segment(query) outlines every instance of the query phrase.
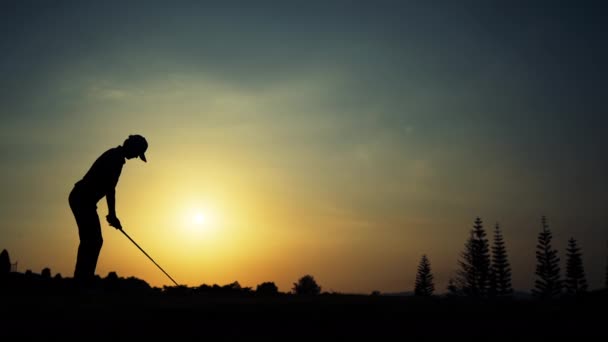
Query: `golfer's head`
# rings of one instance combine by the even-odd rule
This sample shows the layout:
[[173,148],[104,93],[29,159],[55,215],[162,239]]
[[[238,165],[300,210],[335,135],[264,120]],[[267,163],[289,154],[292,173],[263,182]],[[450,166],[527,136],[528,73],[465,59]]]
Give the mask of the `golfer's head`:
[[124,142],[123,146],[125,153],[125,158],[130,159],[136,157],[138,157],[145,162],[147,162],[146,158],[145,153],[148,147],[148,143],[144,137],[140,135],[130,135]]

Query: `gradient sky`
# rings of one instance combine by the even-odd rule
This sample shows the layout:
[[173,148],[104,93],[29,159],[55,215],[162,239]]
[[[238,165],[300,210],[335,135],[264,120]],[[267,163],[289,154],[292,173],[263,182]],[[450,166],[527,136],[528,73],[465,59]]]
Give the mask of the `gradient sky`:
[[[599,2],[427,1],[321,1],[273,2],[137,1],[7,1],[0,2],[0,249],[6,248],[20,271],[50,269],[72,277],[78,243],[77,228],[67,202],[69,191],[104,150],[120,145],[129,134],[142,134],[149,140],[148,164],[135,159],[126,162],[117,190],[117,213],[127,231],[176,281],[190,286],[239,282],[245,287],[273,280],[281,291],[289,291],[297,278],[310,273],[326,291],[368,293],[412,290],[420,255],[428,254],[439,293],[445,290],[476,216],[480,216],[489,232],[497,221],[502,225],[516,289],[529,290],[534,285],[535,249],[541,215],[546,215],[564,266],[567,238],[575,236],[583,250],[584,265],[591,288],[601,287],[608,254],[607,162],[606,153],[608,51],[606,41],[608,11]],[[102,221],[104,241],[96,273],[105,277],[111,271],[144,279],[154,287],[173,283],[125,237]],[[104,198],[97,207],[102,220],[108,212]],[[193,222],[198,214],[205,216],[203,224]]]

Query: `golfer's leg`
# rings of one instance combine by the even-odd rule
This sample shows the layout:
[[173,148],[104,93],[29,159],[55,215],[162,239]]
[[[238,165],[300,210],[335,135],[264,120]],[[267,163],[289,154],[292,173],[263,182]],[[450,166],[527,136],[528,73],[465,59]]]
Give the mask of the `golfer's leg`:
[[86,264],[87,246],[87,239],[89,227],[87,227],[85,219],[81,209],[76,208],[72,207],[72,210],[77,223],[80,242],[78,248],[76,264],[74,274],[74,279],[83,280],[87,278]]
[[101,228],[98,216],[94,207],[92,208],[80,209],[75,211],[75,215],[79,230],[80,243],[78,248],[78,252],[75,272],[73,277],[85,280],[93,279],[99,254],[103,242],[101,234]]
[[90,241],[88,260],[87,271],[92,280],[94,276],[98,259],[103,243],[100,221],[96,211],[95,210],[91,216],[91,231],[92,235]]

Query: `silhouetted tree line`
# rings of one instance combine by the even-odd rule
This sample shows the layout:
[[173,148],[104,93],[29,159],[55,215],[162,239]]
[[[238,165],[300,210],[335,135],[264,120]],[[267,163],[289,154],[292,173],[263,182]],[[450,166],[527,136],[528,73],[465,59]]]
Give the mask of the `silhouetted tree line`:
[[[490,248],[481,218],[477,217],[458,263],[459,267],[455,277],[449,280],[447,288],[449,294],[476,297],[508,297],[514,292],[511,283],[511,269],[508,260],[506,245],[498,222],[494,230],[493,244]],[[588,288],[583,265],[581,249],[573,237],[569,239],[566,251],[566,271],[565,278],[561,279],[558,252],[552,246],[552,234],[549,228],[546,217],[541,216],[541,230],[538,235],[536,250],[536,278],[532,294],[536,297],[542,299],[556,298],[563,295],[577,296],[587,292]],[[606,285],[608,285],[608,266],[607,264],[606,279]]]
[[[174,286],[165,286],[161,289],[152,287],[145,281],[134,277],[124,278],[118,276],[116,272],[111,272],[104,278],[96,276],[92,283],[83,288],[71,278],[63,278],[59,272],[52,278],[50,268],[44,268],[39,275],[29,270],[24,273],[10,272],[10,259],[7,251],[3,250],[0,254],[0,291],[7,291],[25,293],[63,293],[82,292],[91,294],[108,293],[163,293],[174,295],[198,294],[202,295],[241,296],[245,295],[274,296],[282,294],[274,282],[264,282],[257,285],[255,291],[250,287],[244,287],[237,281],[224,285],[215,284],[211,285],[203,284],[196,287],[189,287],[184,285]],[[306,275],[294,283],[294,294],[303,295],[314,295],[319,294],[321,288],[312,276]]]
[[28,269],[25,273],[13,272],[7,273],[2,276],[0,280],[0,291],[8,291],[12,293],[51,294],[61,294],[84,293],[90,294],[105,293],[144,293],[159,292],[159,289],[152,288],[148,283],[141,279],[134,277],[119,277],[115,272],[111,272],[104,278],[97,276],[88,287],[83,287],[72,278],[65,278],[59,273],[52,277],[50,268],[44,268],[40,274],[35,273]]
[[[481,218],[477,217],[461,252],[455,277],[449,279],[447,289],[449,296],[462,296],[479,298],[496,297],[510,297],[513,293],[511,278],[511,270],[505,242],[499,222],[494,227],[492,246],[488,240]],[[588,286],[583,265],[581,250],[573,236],[569,239],[566,251],[566,270],[564,280],[560,274],[560,260],[557,250],[552,247],[552,235],[546,217],[541,216],[541,230],[538,235],[536,249],[536,278],[531,294],[540,299],[552,299],[563,295],[576,296],[588,292]],[[152,292],[172,294],[231,295],[247,295],[270,296],[288,294],[312,296],[321,294],[321,287],[313,276],[309,274],[303,276],[294,283],[290,293],[281,293],[274,282],[259,283],[255,289],[241,286],[238,281],[223,285],[215,284],[211,285],[203,284],[197,287],[179,286],[165,286],[161,289],[151,287],[146,281],[133,277],[124,278],[111,271],[105,278],[96,277],[92,287],[87,290],[111,293],[132,292]],[[11,272],[11,264],[8,252],[5,248],[0,254],[0,290],[43,292],[61,291],[66,292],[79,290],[72,278],[63,278],[59,273],[52,277],[50,268],[44,268],[39,275],[28,269],[25,273]],[[435,291],[434,278],[429,257],[425,253],[419,261],[414,287],[414,295],[424,297],[433,296]],[[608,252],[607,254],[604,287],[608,288]],[[380,295],[380,291],[374,291],[372,295]]]

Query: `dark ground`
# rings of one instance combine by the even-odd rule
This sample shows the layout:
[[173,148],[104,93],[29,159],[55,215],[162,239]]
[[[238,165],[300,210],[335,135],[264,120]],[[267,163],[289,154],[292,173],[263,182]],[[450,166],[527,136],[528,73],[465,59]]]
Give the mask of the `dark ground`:
[[464,298],[436,298],[424,299],[413,297],[350,295],[329,294],[307,297],[285,294],[261,296],[254,293],[240,294],[169,293],[161,291],[109,291],[105,290],[79,291],[38,290],[41,288],[5,287],[1,288],[0,301],[0,337],[3,342],[32,337],[57,338],[85,337],[94,338],[152,338],[190,340],[225,340],[270,338],[275,340],[316,339],[343,340],[347,339],[380,340],[403,340],[410,338],[415,341],[427,339],[484,337],[494,339],[572,337],[579,341],[603,339],[608,336],[606,311],[608,300],[607,291],[596,291],[579,298],[567,298],[546,302],[531,300],[476,301]]

